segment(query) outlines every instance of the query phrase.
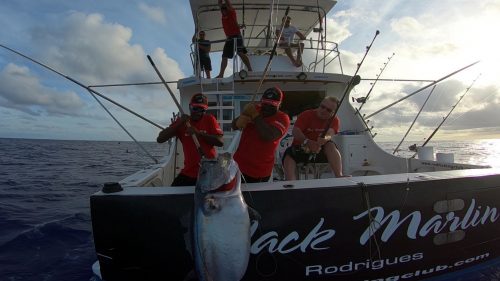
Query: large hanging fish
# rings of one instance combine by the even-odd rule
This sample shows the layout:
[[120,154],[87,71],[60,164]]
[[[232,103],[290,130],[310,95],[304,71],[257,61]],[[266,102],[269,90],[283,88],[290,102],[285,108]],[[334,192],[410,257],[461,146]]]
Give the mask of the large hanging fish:
[[196,272],[200,281],[236,281],[242,279],[247,267],[250,253],[250,222],[247,205],[244,201],[240,188],[241,180],[239,168],[230,153],[224,153],[219,155],[217,159],[202,159],[195,191],[195,196],[193,234],[193,252]]

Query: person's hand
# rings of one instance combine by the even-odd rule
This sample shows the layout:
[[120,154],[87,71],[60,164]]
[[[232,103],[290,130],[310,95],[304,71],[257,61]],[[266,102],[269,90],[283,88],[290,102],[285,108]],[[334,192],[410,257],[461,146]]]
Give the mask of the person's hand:
[[332,139],[332,136],[324,136],[326,137],[321,138],[323,137],[318,137],[318,140],[317,141],[320,146],[322,146],[326,143]]
[[246,127],[248,123],[252,121],[251,117],[250,117],[246,115],[240,115],[236,121],[236,126],[238,129],[242,129]]
[[254,119],[260,114],[258,109],[257,108],[256,103],[252,102],[250,103],[249,103],[244,107],[242,115],[245,115],[251,118],[252,121]]
[[321,150],[321,146],[318,141],[309,140],[306,144],[306,146],[311,153],[317,153]]
[[190,118],[190,116],[186,114],[182,114],[180,118],[180,122],[183,124],[185,124]]

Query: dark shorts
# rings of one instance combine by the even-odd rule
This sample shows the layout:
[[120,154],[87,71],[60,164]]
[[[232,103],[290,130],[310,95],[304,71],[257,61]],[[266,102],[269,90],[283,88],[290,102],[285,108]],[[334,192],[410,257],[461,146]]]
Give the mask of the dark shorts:
[[235,35],[237,36],[232,36],[227,38],[224,46],[223,51],[222,57],[229,58],[233,58],[234,56],[234,38],[237,38],[237,52],[246,54],[247,52],[246,48],[245,48],[243,43],[243,39],[241,35]]
[[200,64],[201,70],[206,70],[210,71],[212,70],[211,61],[210,57],[208,55],[206,56],[200,56]]
[[196,185],[197,179],[198,178],[194,178],[181,174],[179,174],[174,180],[171,185],[172,186],[192,186]]
[[287,155],[288,155],[293,159],[294,159],[296,163],[328,163],[328,160],[323,150],[324,146],[321,148],[320,152],[315,155],[311,154],[312,153],[307,153],[303,150],[301,145],[294,145],[287,148],[284,153],[282,161],[283,161],[286,156]]

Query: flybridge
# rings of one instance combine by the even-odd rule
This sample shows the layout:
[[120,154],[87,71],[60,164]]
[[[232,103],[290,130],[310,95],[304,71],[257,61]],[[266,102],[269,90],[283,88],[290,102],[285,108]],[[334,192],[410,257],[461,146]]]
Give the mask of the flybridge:
[[[258,0],[256,1],[232,1],[232,5],[236,11],[238,20],[244,40],[244,44],[248,51],[248,56],[263,56],[267,57],[270,53],[276,38],[276,28],[280,26],[281,20],[285,13],[286,9],[290,9],[288,14],[292,19],[292,24],[309,39],[301,41],[304,45],[304,54],[308,53],[309,60],[304,62],[306,71],[320,71],[324,72],[324,68],[337,59],[341,69],[338,44],[327,40],[327,26],[326,15],[335,5],[336,1],[325,0],[317,1],[311,1],[310,5],[298,4],[294,1],[281,1],[274,3],[268,1]],[[221,23],[221,15],[217,1],[207,1],[191,0],[191,7],[196,30],[205,32],[205,38],[211,42],[211,52],[217,52],[222,50],[226,39]],[[193,52],[192,59],[196,49],[195,43],[191,47]],[[277,53],[283,53],[283,49],[278,48]]]

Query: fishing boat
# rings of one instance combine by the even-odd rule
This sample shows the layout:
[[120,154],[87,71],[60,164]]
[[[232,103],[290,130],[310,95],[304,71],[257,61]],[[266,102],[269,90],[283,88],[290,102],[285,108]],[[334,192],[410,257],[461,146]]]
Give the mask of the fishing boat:
[[[196,62],[196,46],[192,45],[193,76],[178,80],[180,106],[187,111],[190,97],[201,91],[208,96],[209,112],[215,116],[224,132],[225,145],[218,152],[235,153],[240,135],[231,129],[231,121],[238,116],[245,105],[269,87],[279,86],[285,94],[282,110],[288,114],[293,122],[298,114],[307,109],[316,108],[325,96],[334,96],[343,101],[337,113],[341,121],[341,132],[333,138],[342,155],[343,173],[352,177],[335,178],[325,163],[298,164],[298,180],[284,181],[280,157],[291,141],[291,132],[281,140],[272,179],[262,183],[242,183],[241,187],[246,203],[260,214],[260,218],[251,220],[250,258],[243,280],[419,280],[423,279],[454,280],[500,263],[500,212],[500,171],[488,167],[454,162],[448,154],[434,159],[434,154],[426,147],[420,149],[418,157],[403,158],[386,152],[376,143],[364,117],[350,102],[350,90],[356,86],[356,73],[344,73],[338,45],[328,39],[326,15],[337,3],[330,0],[304,1],[281,0],[278,4],[262,0],[234,0],[232,4],[236,10],[253,70],[249,71],[235,58],[229,68],[231,73],[223,78],[206,79],[202,77]],[[104,280],[184,280],[194,268],[190,237],[195,187],[173,187],[169,186],[182,167],[184,157],[180,142],[174,140],[160,162],[145,168],[116,183],[108,183],[90,198],[93,234],[98,261],[93,265],[93,272]],[[225,38],[220,21],[220,12],[216,0],[191,0],[192,15],[198,30],[203,30],[212,43],[212,57],[221,51]],[[310,39],[306,40],[302,66],[296,68],[280,48],[275,48],[275,30],[286,13],[293,18],[293,24]]]

